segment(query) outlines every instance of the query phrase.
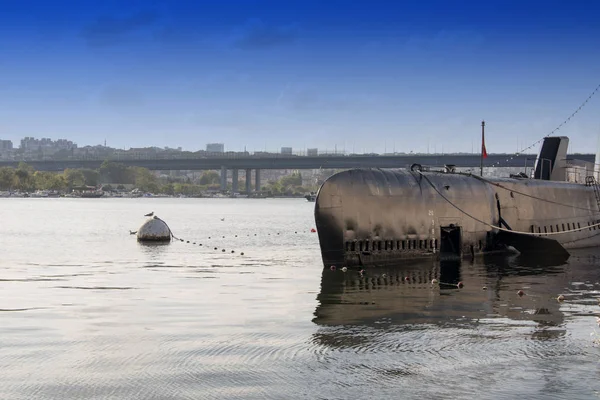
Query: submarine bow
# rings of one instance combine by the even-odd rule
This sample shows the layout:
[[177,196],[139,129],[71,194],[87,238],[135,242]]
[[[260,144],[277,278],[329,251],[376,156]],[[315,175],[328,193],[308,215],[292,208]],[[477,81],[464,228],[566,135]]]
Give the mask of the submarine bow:
[[[463,215],[440,196],[421,173],[407,170],[355,169],[333,175],[320,187],[315,208],[315,217],[324,264],[357,266],[392,263],[408,259],[444,255],[459,257],[475,243],[474,251],[480,251],[486,246],[488,232],[492,229]],[[437,187],[443,188],[444,194],[450,201],[469,205],[470,212],[480,219],[493,222],[494,214],[493,192],[486,183],[455,174],[430,174],[426,178]]]

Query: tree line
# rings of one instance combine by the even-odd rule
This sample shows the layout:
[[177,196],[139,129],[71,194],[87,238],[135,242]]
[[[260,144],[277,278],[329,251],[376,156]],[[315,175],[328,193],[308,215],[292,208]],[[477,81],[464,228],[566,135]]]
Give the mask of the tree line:
[[[220,191],[220,174],[214,171],[205,171],[200,178],[193,182],[188,178],[181,179],[173,178],[160,178],[146,168],[127,166],[121,163],[109,161],[104,161],[98,170],[90,169],[67,169],[59,173],[55,172],[37,171],[28,164],[21,162],[16,168],[0,167],[0,190],[30,192],[38,190],[50,190],[62,192],[69,192],[87,187],[101,187],[105,190],[124,189],[123,185],[131,185],[143,192],[156,194],[161,193],[172,195],[182,194],[189,196],[201,195],[201,192],[208,190]],[[301,195],[316,188],[302,186],[302,177],[298,172],[284,177],[276,181],[268,182],[262,190],[271,195]],[[240,182],[239,189],[245,189],[244,185]],[[231,191],[231,183],[227,188]]]

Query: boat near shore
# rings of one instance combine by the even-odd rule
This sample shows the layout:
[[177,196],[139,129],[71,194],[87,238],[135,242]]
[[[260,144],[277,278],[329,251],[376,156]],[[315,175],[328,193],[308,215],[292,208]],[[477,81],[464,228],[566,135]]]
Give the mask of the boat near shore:
[[504,178],[487,178],[469,173],[459,173],[451,166],[435,169],[416,164],[407,169],[352,169],[333,175],[323,183],[316,198],[315,218],[324,266],[363,267],[398,263],[406,260],[422,258],[457,259],[485,254],[512,251],[528,254],[543,253],[568,258],[568,249],[600,246],[600,189],[594,174],[594,164],[567,160],[568,137],[545,137],[532,176],[523,173]]
[[100,190],[95,190],[93,191],[85,191],[80,194],[79,197],[84,198],[99,198],[104,196],[104,192]]

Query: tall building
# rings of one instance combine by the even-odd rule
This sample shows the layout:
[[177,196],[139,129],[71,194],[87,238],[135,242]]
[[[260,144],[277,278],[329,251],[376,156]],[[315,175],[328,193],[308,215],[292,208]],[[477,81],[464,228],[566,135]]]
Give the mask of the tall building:
[[13,144],[11,140],[1,140],[0,138],[0,150],[12,150],[13,148]]
[[317,156],[318,154],[318,149],[316,148],[308,148],[307,151],[307,156]]
[[292,147],[282,147],[281,150],[281,154],[290,155],[292,155]]
[[77,144],[65,139],[59,139],[55,141],[49,138],[37,139],[33,137],[26,137],[21,140],[21,149],[26,150],[38,150],[42,148],[50,148],[58,150],[68,150],[72,149],[77,148]]
[[10,160],[12,159],[14,154],[12,141],[8,140],[1,140],[0,138],[0,160]]
[[210,153],[224,153],[224,144],[222,143],[210,143],[206,145],[206,151]]

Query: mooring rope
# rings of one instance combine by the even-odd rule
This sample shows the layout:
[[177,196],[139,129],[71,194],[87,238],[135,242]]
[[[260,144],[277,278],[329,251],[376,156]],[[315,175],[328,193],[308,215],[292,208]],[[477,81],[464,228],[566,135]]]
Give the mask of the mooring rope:
[[557,232],[552,232],[536,233],[512,230],[493,225],[478,218],[470,214],[463,210],[442,194],[428,178],[427,176],[420,171],[416,170],[431,186],[438,194],[452,206],[465,215],[478,222],[485,225],[498,230],[507,232],[527,235],[534,236],[546,236],[569,233],[581,231],[599,226],[600,226],[600,223],[595,224],[586,226],[582,228],[578,228],[574,229]]
[[153,217],[153,218],[162,222],[166,225],[169,230],[169,232],[172,238],[174,236],[171,229],[166,222],[167,221],[165,221],[160,218],[156,216]]
[[562,206],[581,210],[596,213],[600,213],[600,210],[595,210],[591,209],[562,203],[547,199],[542,198],[528,194],[512,189],[506,187],[496,182],[494,182],[480,176],[473,174],[469,174],[469,176],[484,182],[498,187],[508,191],[512,192],[537,200],[553,204]]
[[[569,117],[563,121],[554,129],[549,133],[531,145],[526,148],[522,149],[506,160],[507,162],[522,154],[553,134],[558,131],[574,117],[591,99],[600,89],[600,83],[591,93],[585,100]],[[502,161],[501,159],[489,167],[494,167],[499,165]]]

